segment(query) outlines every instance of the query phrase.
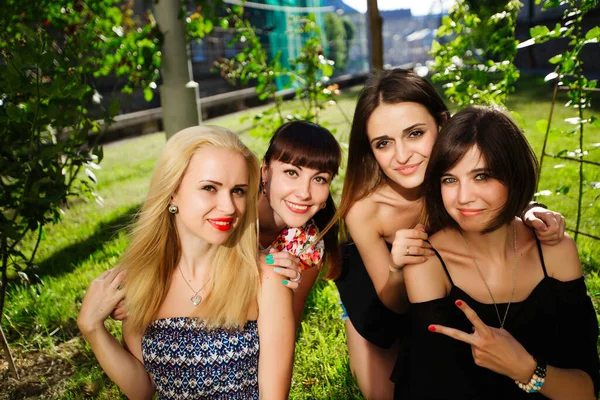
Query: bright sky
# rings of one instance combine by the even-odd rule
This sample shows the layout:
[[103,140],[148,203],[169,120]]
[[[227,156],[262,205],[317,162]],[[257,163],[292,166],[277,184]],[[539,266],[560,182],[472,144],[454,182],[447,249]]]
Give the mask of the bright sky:
[[[447,11],[451,5],[456,1],[453,0],[378,0],[378,4],[379,10],[394,10],[392,9],[410,8],[413,15],[426,15],[432,13],[438,13],[443,10]],[[367,8],[367,0],[341,0],[345,3],[360,12],[366,12]]]

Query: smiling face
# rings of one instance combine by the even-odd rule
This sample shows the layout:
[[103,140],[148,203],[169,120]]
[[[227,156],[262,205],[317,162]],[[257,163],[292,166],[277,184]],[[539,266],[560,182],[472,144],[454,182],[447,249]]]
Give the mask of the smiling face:
[[485,160],[478,147],[473,146],[465,154],[451,169],[441,176],[441,193],[444,206],[449,214],[464,231],[482,232],[488,228],[494,220],[502,211],[508,199],[508,189],[506,185],[492,177]]
[[175,216],[177,230],[182,241],[192,240],[196,239],[211,244],[223,244],[236,228],[246,209],[246,194],[249,178],[248,167],[243,155],[234,151],[212,147],[205,147],[198,150],[192,157],[177,191],[173,196],[171,204],[176,205],[179,211]]
[[389,180],[406,189],[418,188],[423,182],[425,172],[431,151],[438,134],[438,126],[435,120],[425,107],[418,103],[408,102],[402,102],[393,104],[381,103],[373,112],[367,122],[367,135],[375,158],[381,169]]
[[282,226],[295,227],[301,227],[313,217],[324,205],[329,195],[329,187],[332,177],[330,173],[278,161],[271,161],[268,166],[264,164],[262,168],[262,178],[266,183],[266,195],[270,206],[274,212],[275,223]]

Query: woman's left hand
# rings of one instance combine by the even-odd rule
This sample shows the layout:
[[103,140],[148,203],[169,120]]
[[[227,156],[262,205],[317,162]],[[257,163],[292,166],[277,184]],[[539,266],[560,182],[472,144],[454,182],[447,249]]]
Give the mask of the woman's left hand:
[[429,325],[429,331],[440,333],[470,345],[475,364],[518,381],[525,382],[529,381],[536,367],[536,363],[534,359],[520,343],[506,330],[487,326],[465,302],[457,300],[455,304],[462,310],[473,326],[473,333],[471,334],[452,328],[439,325]]
[[559,213],[540,207],[533,207],[524,214],[523,222],[529,227],[534,229],[536,235],[541,242],[546,245],[555,245],[561,242],[564,237],[564,234],[566,226],[565,218]]

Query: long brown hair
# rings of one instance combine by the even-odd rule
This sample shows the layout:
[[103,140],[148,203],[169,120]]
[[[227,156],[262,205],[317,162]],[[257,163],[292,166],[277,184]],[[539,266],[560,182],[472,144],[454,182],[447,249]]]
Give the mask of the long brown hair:
[[[267,166],[271,161],[278,161],[330,173],[333,178],[337,175],[341,161],[341,149],[337,141],[330,131],[319,125],[306,121],[291,121],[278,128],[271,139],[263,160]],[[339,274],[341,262],[338,246],[338,226],[336,216],[336,205],[330,193],[326,201],[325,207],[316,213],[313,219],[320,231],[330,226],[323,236],[325,247],[325,252],[322,264],[327,269],[326,276]]]
[[131,242],[121,259],[119,268],[126,271],[128,322],[135,331],[142,332],[155,317],[167,294],[173,273],[181,257],[181,246],[173,216],[168,210],[169,201],[178,188],[193,155],[200,148],[213,147],[231,150],[244,155],[249,171],[249,184],[246,200],[246,210],[237,227],[225,244],[217,247],[211,265],[211,281],[207,295],[202,304],[203,317],[208,327],[241,328],[246,322],[250,308],[255,304],[259,288],[260,280],[257,258],[257,205],[259,174],[258,158],[240,141],[237,135],[227,129],[214,126],[195,126],[178,132],[168,140],[153,173],[147,197],[134,223]]

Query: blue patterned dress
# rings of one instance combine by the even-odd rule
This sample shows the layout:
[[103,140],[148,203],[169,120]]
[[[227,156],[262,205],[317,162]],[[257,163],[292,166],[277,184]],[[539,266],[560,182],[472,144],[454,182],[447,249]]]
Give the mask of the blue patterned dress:
[[207,330],[202,320],[185,317],[157,319],[148,326],[142,340],[142,354],[145,368],[154,381],[160,399],[189,399],[242,400],[259,398],[258,383],[258,365],[259,345],[257,321],[248,321],[241,331],[219,329]]

